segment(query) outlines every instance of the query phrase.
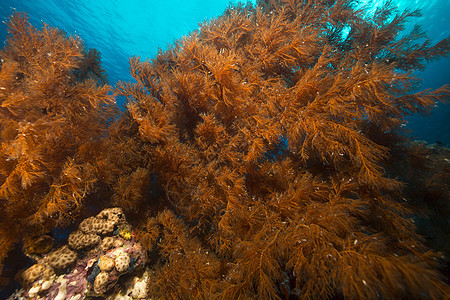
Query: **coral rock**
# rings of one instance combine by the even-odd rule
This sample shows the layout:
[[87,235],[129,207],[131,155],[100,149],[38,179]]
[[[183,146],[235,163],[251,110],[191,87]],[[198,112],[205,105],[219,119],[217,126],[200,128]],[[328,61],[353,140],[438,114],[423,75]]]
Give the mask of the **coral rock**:
[[100,241],[100,236],[93,234],[86,234],[79,230],[77,230],[70,234],[68,240],[69,247],[75,250],[79,250],[97,245]]
[[112,208],[106,209],[100,212],[96,217],[96,218],[101,219],[105,219],[114,223],[114,224],[118,224],[124,221],[124,215],[122,209],[118,207],[114,207],[116,208]]
[[122,272],[126,271],[127,270],[130,263],[130,256],[126,253],[122,253],[118,255],[115,260],[115,264],[117,271]]
[[38,279],[40,278],[44,279],[48,279],[52,277],[55,273],[54,273],[53,269],[50,268],[42,264],[35,264],[29,268],[22,273],[22,278],[25,284],[30,284],[34,282]]
[[97,217],[91,217],[86,219],[81,222],[79,227],[84,233],[99,234],[103,234],[101,235],[107,234],[113,232],[114,228],[115,225],[113,221],[111,221],[95,218]]
[[96,277],[94,283],[94,291],[99,294],[103,293],[106,289],[106,287],[108,282],[109,276],[107,272],[100,272]]
[[105,255],[102,255],[99,260],[99,264],[98,264],[101,271],[107,271],[105,272],[112,270],[114,266],[114,260],[111,258]]
[[[98,215],[100,217],[90,217],[74,232],[70,234],[67,245],[45,255],[38,263],[21,274],[24,283],[18,298],[57,299],[61,300],[66,299],[85,299],[88,295],[101,296],[117,284],[121,276],[129,274],[145,265],[147,258],[145,251],[135,238],[126,240],[118,236],[120,229],[125,228],[132,233],[131,225],[125,222],[125,218],[119,209],[108,209]],[[101,238],[95,224],[103,222],[110,222],[118,225],[114,235]],[[96,243],[89,241],[90,237],[98,244],[78,257],[77,253],[71,249],[83,249]],[[135,295],[143,295],[144,284],[136,288]],[[93,232],[89,233],[83,232],[87,228]],[[53,269],[58,270],[57,277]],[[129,294],[134,286],[130,287]]]
[[81,230],[85,233],[89,233],[105,235],[113,232],[116,225],[124,221],[125,219],[122,210],[119,208],[110,208],[102,211],[95,217],[90,217],[81,222],[79,228]]
[[147,298],[147,284],[146,280],[139,280],[141,281],[136,281],[131,294],[133,298],[137,298],[138,299],[143,298]]
[[106,251],[113,247],[114,243],[114,238],[112,237],[104,237],[100,244],[100,248],[102,251]]
[[52,252],[47,256],[46,261],[51,267],[57,270],[66,268],[76,261],[77,257],[77,253],[69,249],[70,248],[66,245]]
[[116,248],[124,246],[122,245],[124,244],[122,239],[118,238],[114,240],[114,244],[112,245]]
[[38,279],[45,268],[45,266],[41,264],[35,264],[22,273],[22,279],[27,283],[31,283]]

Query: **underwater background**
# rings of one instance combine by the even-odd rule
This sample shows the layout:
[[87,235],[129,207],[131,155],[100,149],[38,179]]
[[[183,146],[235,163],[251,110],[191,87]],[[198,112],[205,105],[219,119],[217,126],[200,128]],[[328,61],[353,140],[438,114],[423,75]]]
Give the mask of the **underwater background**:
[[[102,63],[108,77],[109,84],[114,85],[118,81],[132,81],[128,61],[131,56],[140,56],[142,60],[154,58],[160,49],[165,50],[167,46],[198,28],[198,24],[220,15],[230,3],[236,3],[240,1],[214,0],[172,0],[164,1],[142,0],[100,0],[96,1],[82,0],[65,1],[55,0],[1,0],[0,11],[0,41],[2,45],[6,39],[6,27],[5,22],[14,11],[25,12],[29,15],[31,23],[39,29],[43,23],[63,30],[69,34],[79,36],[89,48],[97,48],[102,56]],[[423,15],[418,18],[405,29],[407,31],[416,23],[420,24],[433,43],[450,35],[450,0],[427,0],[423,1],[397,0],[393,2],[401,9],[420,9]],[[438,104],[430,116],[411,116],[406,127],[411,130],[411,137],[434,143],[439,142],[445,145],[450,145],[450,104]],[[450,82],[450,58],[446,57],[430,63],[424,71],[418,72],[416,76],[423,80],[418,90],[435,89]],[[382,5],[383,0],[369,1],[365,0],[360,3],[374,9]],[[124,100],[119,98],[118,104],[123,105]]]

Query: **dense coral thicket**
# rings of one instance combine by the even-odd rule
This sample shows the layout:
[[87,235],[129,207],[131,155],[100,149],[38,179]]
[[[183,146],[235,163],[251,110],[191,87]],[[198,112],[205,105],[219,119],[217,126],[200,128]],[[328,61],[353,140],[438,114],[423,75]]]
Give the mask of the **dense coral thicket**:
[[419,14],[415,12],[396,13],[389,4],[369,16],[355,9],[354,1],[281,0],[277,1],[260,1],[258,5],[230,7],[222,16],[205,24],[151,61],[132,58],[130,70],[137,83],[120,83],[119,94],[128,97],[127,110],[122,119],[111,129],[110,140],[115,146],[102,163],[110,166],[102,175],[114,188],[114,201],[140,218],[133,218],[141,240],[153,253],[153,280],[148,281],[151,294],[160,298],[286,299],[295,296],[305,299],[323,299],[340,296],[350,299],[406,298],[441,298],[450,292],[437,271],[439,255],[428,250],[415,230],[411,211],[403,202],[411,194],[401,192],[409,188],[389,174],[386,167],[391,149],[399,140],[396,136],[406,115],[429,110],[440,99],[449,95],[448,85],[433,91],[413,92],[417,80],[409,72],[424,67],[425,62],[449,53],[448,38],[434,45],[416,27],[405,35],[400,34],[406,21]]
[[[40,31],[31,26],[24,15],[13,15],[8,24],[9,35],[6,47],[0,53],[0,262],[4,262],[9,251],[21,238],[25,249],[43,254],[54,240],[44,233],[77,220],[83,207],[99,207],[98,196],[121,207],[136,230],[137,237],[149,252],[149,295],[154,298],[183,299],[325,299],[329,298],[368,299],[442,299],[450,293],[438,270],[442,259],[449,255],[448,242],[438,243],[448,232],[448,195],[448,150],[411,143],[401,137],[401,126],[407,114],[426,111],[450,93],[448,85],[433,91],[414,92],[417,81],[410,72],[424,67],[426,62],[449,53],[449,38],[433,45],[416,26],[410,33],[402,34],[403,26],[418,12],[397,12],[388,4],[369,16],[352,1],[294,0],[264,0],[252,5],[231,7],[221,16],[205,24],[151,61],[132,58],[129,65],[135,83],[120,83],[116,92],[128,98],[126,110],[113,124],[114,103],[97,50],[86,50],[80,41],[45,25]],[[426,232],[428,224],[443,231]],[[431,252],[425,244],[444,252]],[[418,235],[414,221],[426,238]]]
[[101,84],[101,72],[96,75],[83,76],[83,70],[89,69],[89,65],[99,65],[93,63],[91,58],[86,58],[86,53],[79,39],[72,37],[67,37],[61,31],[44,25],[40,31],[30,25],[26,16],[21,14],[14,14],[7,23],[9,34],[5,48],[0,51],[0,213],[0,261],[3,262],[8,251],[19,240],[27,241],[66,223],[75,218],[84,200],[93,190],[98,180],[95,162],[95,146],[106,133],[107,125],[114,114],[115,101],[109,86]]

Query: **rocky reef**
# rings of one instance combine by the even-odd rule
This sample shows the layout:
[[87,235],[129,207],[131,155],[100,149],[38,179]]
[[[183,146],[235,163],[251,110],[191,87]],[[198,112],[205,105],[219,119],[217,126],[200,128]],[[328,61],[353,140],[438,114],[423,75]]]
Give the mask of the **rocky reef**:
[[[90,297],[105,296],[117,283],[120,277],[142,269],[147,260],[146,253],[142,246],[136,239],[131,226],[127,222],[121,208],[107,208],[95,216],[87,218],[80,223],[78,229],[72,232],[68,237],[67,244],[51,251],[41,256],[33,256],[36,263],[24,271],[20,276],[24,287],[14,295],[11,299],[83,299]],[[145,279],[124,276],[127,284],[123,285],[128,294],[134,298],[147,298]],[[121,298],[127,297],[129,296],[124,294]]]

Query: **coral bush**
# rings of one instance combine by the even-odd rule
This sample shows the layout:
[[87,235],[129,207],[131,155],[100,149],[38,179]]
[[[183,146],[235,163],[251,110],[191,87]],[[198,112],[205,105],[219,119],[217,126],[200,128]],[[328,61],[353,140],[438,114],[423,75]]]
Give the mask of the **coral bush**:
[[[83,51],[80,42],[46,26],[40,31],[30,26],[23,15],[14,15],[9,22],[10,38],[1,55],[0,90],[0,137],[2,143],[0,157],[0,248],[3,261],[10,246],[21,238],[26,240],[76,219],[79,209],[95,203],[99,196],[123,209],[136,232],[104,225],[126,240],[138,238],[148,252],[147,296],[165,299],[329,299],[443,299],[450,291],[438,268],[449,253],[446,244],[435,246],[444,253],[433,252],[424,244],[435,245],[417,233],[414,221],[427,205],[437,211],[446,197],[447,170],[435,171],[445,152],[440,150],[431,161],[424,153],[424,148],[408,142],[400,131],[407,115],[430,110],[436,101],[450,96],[450,87],[416,92],[417,80],[411,72],[424,68],[426,62],[449,53],[449,38],[433,45],[416,26],[407,35],[402,31],[407,21],[419,15],[416,11],[396,12],[389,3],[368,16],[350,0],[260,0],[256,6],[231,6],[222,16],[201,25],[199,29],[147,62],[135,57],[130,59],[130,69],[136,83],[120,82],[116,92],[128,98],[125,111],[108,127],[113,115],[113,100],[98,62],[98,52]],[[113,239],[104,239],[99,246],[103,252],[116,245]],[[439,179],[428,184],[413,177],[425,175]],[[80,242],[81,232],[73,232],[68,242]],[[81,227],[109,221],[88,219]],[[96,198],[87,198],[101,182]],[[40,245],[53,239],[40,237]],[[28,243],[27,249],[44,248]],[[100,276],[96,288],[104,289]],[[413,183],[423,195],[414,194]],[[441,214],[439,221],[449,218]],[[431,200],[436,193],[440,200]]]
[[[158,258],[148,287],[155,297],[170,298],[276,299],[296,296],[306,299],[322,299],[340,296],[350,299],[403,298],[440,298],[450,292],[436,268],[441,256],[425,248],[411,219],[412,213],[404,203],[404,185],[386,172],[390,149],[398,142],[401,125],[408,114],[430,110],[436,101],[449,95],[448,85],[433,91],[414,92],[417,81],[410,72],[424,67],[425,62],[447,54],[450,40],[446,39],[434,45],[416,27],[408,34],[401,33],[405,23],[419,13],[412,11],[398,13],[388,4],[367,17],[352,1],[259,1],[257,6],[230,7],[224,15],[205,24],[151,61],[143,61],[137,57],[130,59],[131,73],[137,83],[121,83],[118,92],[128,98],[127,110],[122,120],[115,127],[116,140],[126,143],[140,155],[127,169],[114,168],[106,177],[113,183],[117,204],[140,217],[135,219],[140,239]],[[131,159],[125,154],[113,157],[120,164]]]
[[3,261],[12,245],[22,239],[26,241],[67,223],[75,219],[87,196],[93,191],[98,180],[95,162],[95,146],[106,133],[107,125],[114,115],[115,101],[109,86],[100,84],[102,78],[89,75],[90,79],[83,78],[76,68],[87,66],[84,49],[79,39],[67,36],[59,30],[46,25],[40,30],[33,28],[24,14],[14,14],[7,23],[9,34],[5,48],[1,50],[0,95],[0,261]]

